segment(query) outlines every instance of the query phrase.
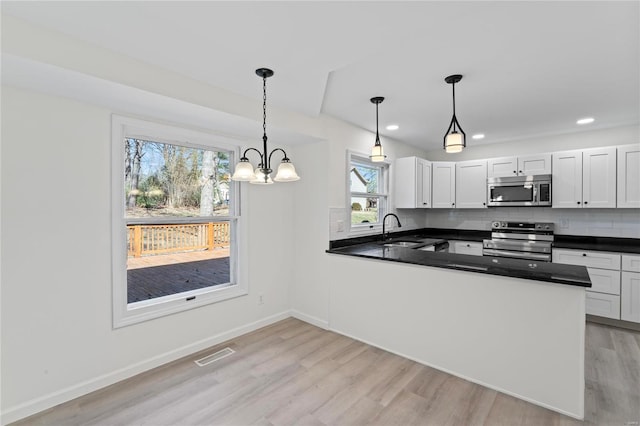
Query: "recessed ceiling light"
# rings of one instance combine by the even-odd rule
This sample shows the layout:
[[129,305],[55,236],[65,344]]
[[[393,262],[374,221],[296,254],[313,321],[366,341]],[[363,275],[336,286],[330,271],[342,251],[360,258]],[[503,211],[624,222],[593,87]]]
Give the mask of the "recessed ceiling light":
[[578,120],[575,122],[579,125],[589,124],[593,122],[594,122],[594,118],[592,117],[586,117]]
[[483,134],[474,134],[473,136],[472,134],[472,139],[478,140],[481,139],[482,139],[486,136]]
[[400,129],[399,128],[399,125],[394,124],[386,126],[386,129],[391,131],[396,130]]

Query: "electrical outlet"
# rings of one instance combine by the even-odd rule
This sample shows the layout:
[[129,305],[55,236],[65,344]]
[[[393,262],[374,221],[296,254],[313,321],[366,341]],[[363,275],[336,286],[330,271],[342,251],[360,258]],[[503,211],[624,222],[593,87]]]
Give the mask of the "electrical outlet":
[[340,232],[344,232],[344,222],[343,220],[339,220],[335,223],[337,223],[337,231]]
[[261,293],[258,297],[258,304],[260,305],[264,304],[264,295],[262,294]]

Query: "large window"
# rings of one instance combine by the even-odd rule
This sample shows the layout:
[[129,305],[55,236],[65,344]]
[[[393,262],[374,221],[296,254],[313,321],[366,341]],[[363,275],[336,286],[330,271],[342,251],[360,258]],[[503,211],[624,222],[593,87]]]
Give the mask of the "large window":
[[356,154],[350,153],[349,158],[348,182],[349,186],[349,203],[351,211],[350,230],[354,232],[369,230],[380,225],[386,211],[387,207],[388,165],[385,163],[376,163],[372,162],[367,158]]
[[239,285],[237,236],[239,225],[237,188],[230,178],[230,169],[238,148],[210,135],[184,129],[113,116],[113,227],[114,326],[118,327],[237,296],[246,293],[246,285]]

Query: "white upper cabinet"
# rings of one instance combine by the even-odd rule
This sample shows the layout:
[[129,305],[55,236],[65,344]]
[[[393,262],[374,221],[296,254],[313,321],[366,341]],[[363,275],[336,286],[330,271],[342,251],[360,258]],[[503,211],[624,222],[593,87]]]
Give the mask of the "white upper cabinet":
[[609,148],[600,148],[583,150],[583,180],[582,184],[583,196],[583,202],[582,204],[584,208],[616,208],[616,147]]
[[552,208],[616,208],[616,148],[612,147],[583,150],[568,151],[554,153],[552,160]]
[[524,176],[548,174],[552,173],[552,154],[542,154],[540,155],[522,156],[518,157],[518,175]]
[[551,165],[552,161],[551,154],[541,154],[537,155],[514,157],[507,157],[488,159],[488,177],[499,177],[524,176],[546,174],[551,174],[552,170]]
[[456,172],[455,162],[432,162],[432,208],[456,208],[455,196],[456,180]]
[[488,159],[488,177],[504,177],[517,176],[517,170],[518,166],[517,161],[517,157],[504,157],[500,158]]
[[552,207],[557,208],[578,208],[582,207],[582,151],[567,151],[554,153],[552,157]]
[[395,208],[431,208],[431,162],[421,158],[415,157],[406,157],[395,160],[395,180],[394,184],[395,192]]
[[476,160],[474,161],[465,161],[456,163],[456,175],[455,179],[456,185],[456,191],[455,202],[457,208],[486,208],[487,194],[487,160]]
[[640,144],[633,145],[619,146],[617,149],[617,208],[640,208]]

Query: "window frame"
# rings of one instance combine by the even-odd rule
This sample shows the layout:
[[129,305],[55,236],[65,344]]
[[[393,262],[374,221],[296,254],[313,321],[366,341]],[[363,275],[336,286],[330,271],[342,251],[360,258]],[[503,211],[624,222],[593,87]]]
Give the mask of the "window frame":
[[[347,150],[346,167],[346,203],[348,230],[349,236],[355,236],[376,233],[382,231],[382,219],[389,210],[389,178],[390,162],[386,160],[381,162],[372,162],[368,155],[353,151]],[[350,178],[351,171],[354,162],[369,167],[380,169],[380,180],[377,193],[363,193],[351,191]],[[353,196],[371,197],[375,197],[379,198],[378,214],[380,221],[375,223],[361,224],[351,224],[351,200]]]
[[[220,136],[171,125],[112,114],[111,164],[112,226],[111,232],[112,256],[112,297],[113,329],[118,328],[169,315],[248,294],[248,281],[241,267],[242,259],[246,259],[246,254],[243,221],[241,215],[242,196],[237,182],[231,181],[229,191],[230,197],[229,216],[215,216],[184,218],[169,218],[173,222],[206,222],[212,219],[220,221],[229,221],[231,227],[230,254],[230,269],[231,283],[203,288],[137,302],[131,307],[127,299],[127,222],[124,203],[124,138],[134,138],[199,149],[213,150],[220,149],[230,152],[229,162],[232,166],[240,155],[241,142]],[[146,218],[144,223],[166,222],[167,218]]]

